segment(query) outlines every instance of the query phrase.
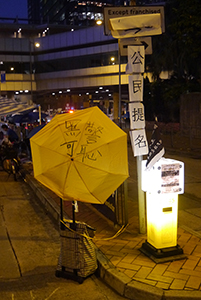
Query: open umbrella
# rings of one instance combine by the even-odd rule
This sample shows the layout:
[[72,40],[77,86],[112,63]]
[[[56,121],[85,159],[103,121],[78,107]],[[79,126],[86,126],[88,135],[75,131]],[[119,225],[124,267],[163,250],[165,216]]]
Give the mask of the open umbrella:
[[127,134],[123,131],[112,121],[97,107],[92,107],[70,114],[65,114],[57,115],[44,127],[30,139],[33,164],[34,176],[37,180],[57,194],[62,200],[80,201],[90,203],[103,204],[110,195],[125,181],[128,176],[127,141]]
[[40,125],[39,125],[33,128],[29,133],[27,137],[29,139],[33,136],[45,126],[47,124],[42,124]]
[[74,279],[78,281],[91,274],[96,270],[97,265],[94,245],[90,239],[86,238],[88,234],[88,226],[79,222],[75,222],[75,214],[74,205],[72,205],[73,220],[67,227],[65,219],[63,221],[63,200],[79,201],[101,204],[109,197],[128,176],[127,143],[127,135],[114,123],[97,107],[93,107],[70,114],[65,114],[57,115],[44,127],[30,139],[33,163],[34,177],[43,184],[54,192],[60,197],[61,239],[61,251],[56,276],[61,276]]

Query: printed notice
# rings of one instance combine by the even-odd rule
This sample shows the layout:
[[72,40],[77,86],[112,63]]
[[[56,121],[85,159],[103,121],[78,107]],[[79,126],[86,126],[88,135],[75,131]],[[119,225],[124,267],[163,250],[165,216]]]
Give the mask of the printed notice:
[[161,181],[162,179],[161,186],[161,192],[164,193],[175,193],[180,191],[180,184],[179,180],[180,170],[180,165],[179,163],[177,164],[161,165]]

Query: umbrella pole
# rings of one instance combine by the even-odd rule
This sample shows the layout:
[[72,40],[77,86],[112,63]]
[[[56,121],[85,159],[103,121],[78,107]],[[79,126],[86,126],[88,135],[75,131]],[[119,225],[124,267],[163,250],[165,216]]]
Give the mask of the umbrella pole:
[[70,225],[71,229],[74,229],[72,230],[76,231],[76,227],[75,216],[75,203],[76,202],[72,201],[72,219],[73,221]]
[[63,230],[65,229],[65,227],[63,223],[63,201],[61,197],[60,199],[60,229]]
[[75,225],[75,203],[76,202],[72,201],[72,218],[73,216],[72,220],[73,218],[73,222]]

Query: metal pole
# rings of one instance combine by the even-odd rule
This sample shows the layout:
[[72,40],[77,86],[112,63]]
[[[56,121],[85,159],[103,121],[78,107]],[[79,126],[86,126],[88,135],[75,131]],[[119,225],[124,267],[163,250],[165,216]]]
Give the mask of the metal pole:
[[40,126],[42,122],[41,121],[41,105],[38,106],[39,114],[39,124]]
[[118,42],[118,54],[119,70],[119,125],[121,129],[121,62],[120,47]]
[[145,200],[144,193],[141,188],[141,163],[143,159],[143,156],[141,155],[139,156],[137,156],[137,170],[138,188],[138,202],[139,220],[139,231],[141,234],[145,234],[146,232],[146,221],[145,204]]
[[29,40],[30,55],[30,78],[31,92],[31,99],[29,104],[31,105],[33,102],[33,94],[32,79],[32,71],[33,73],[32,66],[32,42],[33,41]]

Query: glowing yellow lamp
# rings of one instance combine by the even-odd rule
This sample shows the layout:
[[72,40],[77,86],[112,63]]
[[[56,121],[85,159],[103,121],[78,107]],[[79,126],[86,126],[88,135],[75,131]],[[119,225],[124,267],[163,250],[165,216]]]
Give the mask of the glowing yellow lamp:
[[155,248],[159,249],[164,248],[173,247],[177,245],[177,226],[178,204],[178,194],[165,194],[161,195],[147,192],[146,194],[147,198],[147,242],[154,246]]
[[170,159],[162,158],[153,166],[151,170],[146,170],[146,161],[142,161],[142,190],[146,191],[147,211],[147,242],[157,249],[173,247],[177,246],[177,231],[178,209],[178,194],[182,194],[184,191],[184,166],[183,162],[178,161]]

